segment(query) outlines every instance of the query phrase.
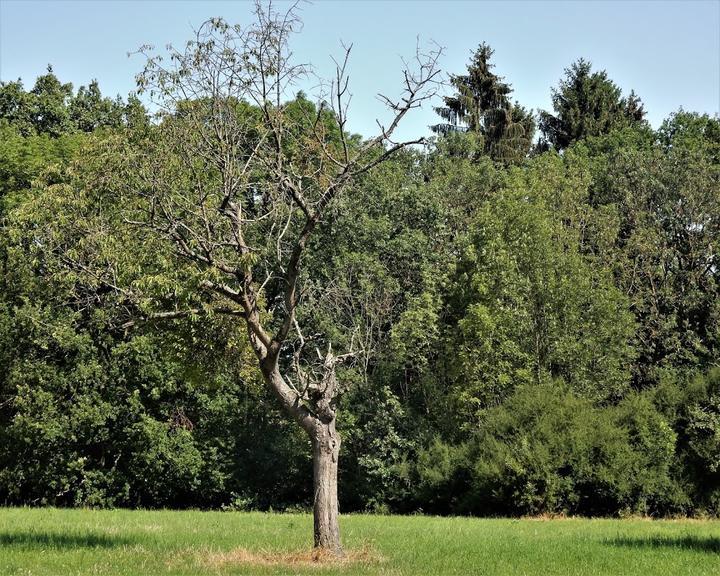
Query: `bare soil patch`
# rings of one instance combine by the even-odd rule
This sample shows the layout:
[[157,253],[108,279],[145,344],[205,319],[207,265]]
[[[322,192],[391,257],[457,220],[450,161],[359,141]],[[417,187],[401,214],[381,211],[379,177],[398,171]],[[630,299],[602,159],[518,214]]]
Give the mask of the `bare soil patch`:
[[382,560],[381,556],[368,548],[357,550],[346,550],[343,556],[338,556],[324,550],[318,549],[303,551],[283,552],[258,550],[249,550],[245,548],[238,548],[228,551],[203,553],[199,558],[202,564],[211,568],[220,568],[236,564],[260,566],[297,567],[312,567],[335,566],[376,563]]

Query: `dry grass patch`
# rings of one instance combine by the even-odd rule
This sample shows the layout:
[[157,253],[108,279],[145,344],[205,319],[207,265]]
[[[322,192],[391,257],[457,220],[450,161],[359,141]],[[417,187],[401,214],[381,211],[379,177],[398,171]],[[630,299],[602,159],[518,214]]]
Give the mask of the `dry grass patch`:
[[283,552],[259,550],[255,551],[244,548],[237,548],[229,551],[217,552],[207,552],[197,556],[204,566],[217,569],[232,565],[287,567],[333,567],[349,565],[378,563],[383,560],[380,555],[366,547],[358,550],[346,550],[343,556],[338,556],[328,551],[317,549],[305,551]]

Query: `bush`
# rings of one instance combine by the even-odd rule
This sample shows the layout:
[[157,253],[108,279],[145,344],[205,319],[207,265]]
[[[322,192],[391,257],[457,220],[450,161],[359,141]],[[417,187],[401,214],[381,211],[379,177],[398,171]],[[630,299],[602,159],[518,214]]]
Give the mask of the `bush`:
[[504,404],[486,411],[482,423],[470,441],[460,446],[448,446],[437,439],[420,453],[416,467],[418,479],[417,499],[429,504],[433,511],[480,515],[526,515],[549,514],[616,515],[626,513],[659,514],[681,510],[688,500],[672,479],[671,468],[675,452],[676,434],[647,398],[633,395],[617,407],[598,407],[574,394],[561,382],[521,386]]

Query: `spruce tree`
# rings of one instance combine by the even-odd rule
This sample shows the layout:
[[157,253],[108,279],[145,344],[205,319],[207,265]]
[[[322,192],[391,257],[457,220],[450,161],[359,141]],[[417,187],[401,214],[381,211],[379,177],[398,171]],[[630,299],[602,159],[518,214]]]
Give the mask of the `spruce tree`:
[[535,123],[531,112],[509,99],[513,91],[511,85],[491,70],[495,67],[490,61],[494,52],[487,43],[482,43],[474,53],[467,67],[467,74],[451,76],[450,83],[457,90],[454,95],[444,97],[444,106],[434,108],[444,122],[431,127],[433,131],[440,134],[462,131],[472,132],[482,136],[482,148],[484,153],[494,159],[507,164],[520,162],[528,154],[535,129]]
[[639,97],[633,92],[626,98],[622,98],[621,90],[608,76],[605,70],[593,73],[590,61],[579,59],[565,70],[565,78],[561,80],[558,88],[552,90],[552,103],[555,114],[540,110],[540,128],[544,136],[540,148],[547,148],[551,146],[557,150],[563,150],[575,142],[590,136],[599,136],[624,127],[644,124],[645,111]]

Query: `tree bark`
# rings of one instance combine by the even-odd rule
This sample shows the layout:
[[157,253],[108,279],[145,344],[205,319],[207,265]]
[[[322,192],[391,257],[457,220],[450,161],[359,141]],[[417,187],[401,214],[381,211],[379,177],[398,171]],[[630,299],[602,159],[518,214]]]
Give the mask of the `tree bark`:
[[319,422],[311,434],[313,456],[314,482],[314,504],[313,508],[314,522],[314,546],[342,556],[338,517],[339,513],[338,500],[338,460],[341,442],[340,434],[336,431],[334,419],[328,424]]
[[269,363],[261,361],[261,367],[267,383],[285,409],[309,435],[312,444],[314,501],[313,505],[314,527],[314,547],[339,555],[344,555],[341,544],[338,518],[339,514],[338,497],[338,464],[341,441],[341,437],[335,426],[336,413],[326,395],[332,396],[337,388],[333,370],[327,373],[323,392],[315,402],[314,412],[310,412],[298,399],[297,395],[286,383],[277,368],[272,358]]

